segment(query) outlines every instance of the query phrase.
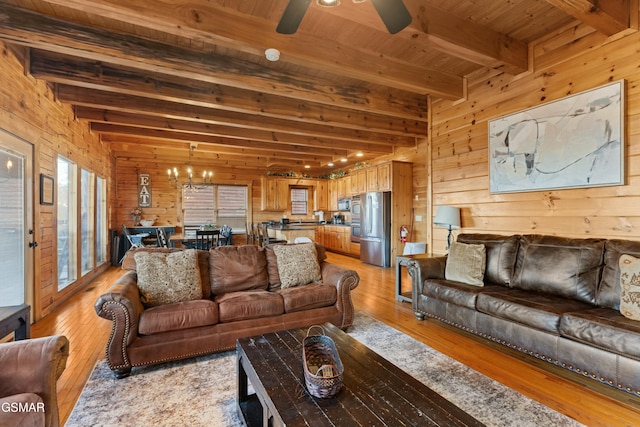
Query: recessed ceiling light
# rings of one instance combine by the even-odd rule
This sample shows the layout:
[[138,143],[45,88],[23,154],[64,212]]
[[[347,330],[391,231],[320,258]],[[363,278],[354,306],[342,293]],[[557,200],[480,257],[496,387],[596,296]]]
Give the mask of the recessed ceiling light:
[[274,48],[269,48],[265,50],[265,55],[266,59],[273,62],[278,61],[280,57],[280,51]]
[[329,163],[328,164],[329,168],[330,167],[334,166],[334,164],[335,163],[331,162]]
[[330,7],[338,6],[340,3],[340,1],[338,0],[316,0],[316,2],[319,6]]
[[363,155],[363,153],[361,152],[359,152],[355,155],[358,157],[362,157]]
[[341,161],[342,162],[344,163],[347,162],[347,158],[342,158]]
[[309,169],[312,167],[309,165],[305,165],[304,167],[305,169]]

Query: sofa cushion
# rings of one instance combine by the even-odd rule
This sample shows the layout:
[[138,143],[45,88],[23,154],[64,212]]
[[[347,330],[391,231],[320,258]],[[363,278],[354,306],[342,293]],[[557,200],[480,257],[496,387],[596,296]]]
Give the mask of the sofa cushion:
[[[267,267],[269,279],[269,285],[268,290],[272,291],[281,288],[281,283],[278,271],[278,265],[276,256],[273,250],[275,244],[271,244],[266,246],[265,245],[265,249],[267,261]],[[314,242],[318,258],[318,264],[322,264],[327,258],[325,248],[320,243]]]
[[519,235],[506,236],[487,234],[460,234],[457,239],[458,242],[470,244],[480,244],[484,245],[486,252],[486,264],[484,278],[485,283],[491,283],[506,286],[510,285],[514,272],[520,237]]
[[484,286],[484,274],[486,262],[486,253],[484,245],[480,244],[466,244],[458,242],[452,242],[445,267],[445,277],[447,280],[459,282],[469,285],[480,286]]
[[221,246],[211,250],[209,256],[210,264],[209,268],[210,272],[211,292],[215,295],[246,290],[266,289],[268,284],[268,278],[266,266],[266,258],[264,250],[260,247],[255,245],[246,245],[242,246]]
[[317,308],[332,306],[337,302],[337,290],[336,286],[313,283],[305,286],[292,287],[275,291],[282,296],[284,303],[284,309],[286,313],[301,311]]
[[597,306],[612,308],[616,310],[620,309],[620,277],[619,260],[621,255],[626,254],[640,258],[640,242],[634,241],[610,239],[605,243],[604,266],[600,283],[598,287],[597,298]]
[[232,292],[215,296],[214,301],[218,304],[219,316],[220,322],[229,322],[274,316],[279,315],[284,313],[284,304],[282,296],[277,293],[264,290],[251,290],[247,291]]
[[640,259],[626,254],[620,257],[620,284],[621,288],[620,301],[620,313],[627,318],[635,320],[640,320]]
[[322,278],[314,243],[302,243],[304,244],[284,245],[277,245],[273,247],[276,257],[278,265],[278,274],[280,279],[282,289],[307,284],[313,282],[320,282]]
[[517,289],[504,289],[480,293],[477,298],[477,310],[495,317],[514,322],[553,334],[559,335],[560,318],[564,313],[591,308],[588,304],[554,295]]
[[562,317],[560,327],[560,332],[562,336],[611,352],[640,360],[640,322],[622,316],[618,311],[607,308],[593,308],[589,310],[565,313]]
[[523,235],[521,239],[517,257],[513,287],[561,296],[592,304],[596,302],[596,291],[602,269],[602,264],[605,239],[574,239],[551,236],[533,235]]
[[[183,251],[185,249],[179,248],[155,248],[144,247],[142,248],[131,248],[125,255],[122,265],[122,269],[126,270],[135,271],[137,270],[137,265],[135,261],[135,254],[140,252],[153,253],[170,253]],[[197,250],[198,258],[198,263],[202,286],[203,298],[207,299],[210,297],[209,268],[209,252],[204,250]]]
[[477,296],[480,292],[495,289],[501,289],[496,285],[488,285],[484,287],[466,285],[458,282],[454,282],[440,279],[425,279],[422,290],[423,294],[430,298],[436,299],[445,302],[475,310]]
[[190,300],[201,299],[203,295],[200,275],[197,254],[195,250],[183,250],[185,251],[167,253],[139,252],[134,255],[137,266],[138,287],[142,304],[146,307],[150,307]]
[[141,315],[139,320],[138,329],[139,334],[144,335],[151,335],[157,333],[179,330],[211,325],[218,323],[218,307],[213,301],[204,299],[196,300],[164,305],[147,309]]

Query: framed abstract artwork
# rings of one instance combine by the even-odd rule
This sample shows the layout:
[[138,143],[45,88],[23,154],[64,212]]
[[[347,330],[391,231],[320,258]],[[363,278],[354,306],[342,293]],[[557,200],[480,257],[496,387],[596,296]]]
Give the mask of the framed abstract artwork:
[[490,193],[503,193],[586,187],[620,185],[624,184],[625,111],[625,82],[622,80],[576,94],[536,107],[488,121]]

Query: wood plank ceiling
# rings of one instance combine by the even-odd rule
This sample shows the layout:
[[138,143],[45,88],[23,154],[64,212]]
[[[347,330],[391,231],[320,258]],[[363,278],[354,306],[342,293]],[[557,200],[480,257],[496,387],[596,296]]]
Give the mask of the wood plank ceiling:
[[[528,70],[528,43],[579,20],[607,35],[634,30],[637,0],[404,0],[413,20],[409,27],[394,35],[389,35],[371,4],[344,0],[335,8],[320,7],[313,1],[295,35],[281,35],[274,31],[288,0],[95,0],[0,0],[0,39],[26,52],[25,68],[33,77],[51,82],[59,101],[73,105],[78,119],[89,121],[91,128],[112,145],[115,156],[144,156],[169,162],[187,158],[191,146],[197,146],[193,156],[214,166],[297,172],[319,177],[392,152],[400,147],[412,147],[427,134],[427,98],[463,99],[465,91],[465,77],[488,70],[516,75]],[[267,47],[281,51],[280,61],[270,62],[264,58]]]

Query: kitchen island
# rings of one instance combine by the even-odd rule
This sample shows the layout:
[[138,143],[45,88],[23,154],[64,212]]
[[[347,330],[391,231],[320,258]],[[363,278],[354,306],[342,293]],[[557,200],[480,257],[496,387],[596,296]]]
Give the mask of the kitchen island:
[[316,228],[322,225],[319,223],[291,223],[289,224],[277,224],[267,225],[267,229],[269,233],[269,236],[281,240],[285,240],[289,243],[293,243],[297,237],[306,237],[313,241],[315,241]]

